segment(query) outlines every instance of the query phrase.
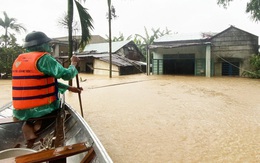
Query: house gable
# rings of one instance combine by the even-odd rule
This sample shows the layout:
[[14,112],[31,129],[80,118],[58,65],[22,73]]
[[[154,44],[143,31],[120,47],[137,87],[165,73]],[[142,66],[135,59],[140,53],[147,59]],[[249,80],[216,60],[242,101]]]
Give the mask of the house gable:
[[258,49],[258,36],[256,36],[250,33],[237,28],[233,26],[232,26],[227,29],[219,33],[211,38],[210,41],[212,44],[212,52],[213,56],[219,56],[238,58],[244,58],[257,53]]
[[243,33],[245,35],[250,35],[254,37],[259,37],[253,34],[243,30],[231,25],[230,27],[219,33],[218,33],[209,39],[211,39],[211,40],[216,38],[217,37],[218,37],[223,34],[232,32],[237,34],[241,33],[239,34]]
[[[112,42],[112,51],[111,49],[112,54],[117,54],[126,58],[139,61],[144,61],[145,58],[136,45],[133,41],[127,40],[128,41]],[[97,54],[108,54],[109,52],[109,43],[98,43],[96,44],[90,44],[86,45],[82,53],[78,53],[81,54],[89,54],[91,53],[92,55]]]
[[[112,51],[111,59],[113,68],[113,73],[115,73],[119,75],[123,75],[136,73],[140,73],[144,71],[146,65],[139,61],[143,61],[146,59],[145,58],[139,50],[133,41],[127,40],[128,41],[112,42]],[[106,43],[102,43],[90,44],[86,45],[83,51],[79,53],[75,53],[77,56],[81,58],[82,62],[83,65],[81,70],[84,71],[87,69],[83,66],[87,62],[83,62],[88,58],[94,58],[94,61],[91,63],[87,63],[87,64],[92,65],[94,66],[92,66],[94,70],[94,74],[105,74],[109,72],[109,67],[110,61],[109,48],[109,44],[107,41]]]

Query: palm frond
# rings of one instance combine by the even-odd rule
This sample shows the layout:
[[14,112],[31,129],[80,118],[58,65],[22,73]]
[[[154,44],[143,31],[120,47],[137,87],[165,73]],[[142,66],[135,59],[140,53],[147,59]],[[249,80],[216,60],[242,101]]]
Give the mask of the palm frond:
[[93,25],[92,24],[93,20],[89,13],[88,14],[87,9],[82,6],[79,2],[75,1],[79,15],[81,24],[82,33],[82,37],[80,42],[80,46],[82,46],[89,42],[90,38],[91,40],[91,35],[90,30],[94,29]]
[[24,27],[22,26],[24,25],[13,23],[11,25],[10,23],[10,28],[14,30],[15,32],[20,33],[22,32],[20,31],[26,31],[28,30]]

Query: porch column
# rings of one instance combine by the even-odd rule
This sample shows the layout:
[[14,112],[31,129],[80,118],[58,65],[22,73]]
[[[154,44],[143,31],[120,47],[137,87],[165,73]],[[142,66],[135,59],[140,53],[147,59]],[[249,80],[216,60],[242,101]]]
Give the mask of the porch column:
[[148,47],[147,49],[147,58],[146,56],[147,60],[147,66],[146,64],[147,75],[150,75],[150,51]]
[[59,44],[56,44],[53,52],[53,57],[60,57],[60,52],[59,51],[60,47],[59,49]]
[[206,77],[211,77],[211,43],[209,42],[210,43],[206,43]]

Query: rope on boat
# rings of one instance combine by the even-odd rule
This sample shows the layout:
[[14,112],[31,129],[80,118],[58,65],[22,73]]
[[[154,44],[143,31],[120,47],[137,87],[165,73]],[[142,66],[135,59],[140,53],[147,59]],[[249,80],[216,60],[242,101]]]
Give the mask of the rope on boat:
[[40,149],[43,150],[49,149],[53,148],[54,135],[54,131],[53,130],[50,134],[41,140],[40,141],[41,145],[40,143]]

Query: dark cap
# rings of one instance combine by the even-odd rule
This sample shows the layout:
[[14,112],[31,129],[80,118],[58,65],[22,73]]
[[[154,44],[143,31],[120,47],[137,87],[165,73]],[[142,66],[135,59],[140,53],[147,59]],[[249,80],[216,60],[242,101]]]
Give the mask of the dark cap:
[[25,48],[34,46],[41,45],[41,44],[46,43],[52,40],[48,37],[47,36],[47,35],[42,32],[38,31],[34,31],[28,34],[27,35],[25,38],[25,42],[23,46]]

